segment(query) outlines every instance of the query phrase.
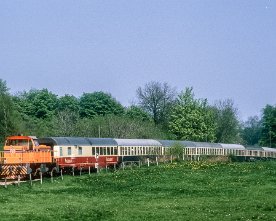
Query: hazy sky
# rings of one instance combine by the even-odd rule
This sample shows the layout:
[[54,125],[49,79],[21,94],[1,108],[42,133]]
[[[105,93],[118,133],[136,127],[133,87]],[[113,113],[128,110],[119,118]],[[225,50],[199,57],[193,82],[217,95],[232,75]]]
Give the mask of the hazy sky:
[[260,114],[262,108],[267,104],[276,105],[276,0],[230,0],[226,1],[220,0],[163,0],[118,0],[56,1],[1,0],[0,5],[0,78],[6,81],[12,93],[33,88],[38,89],[46,88],[57,95],[71,94],[79,97],[84,92],[104,91],[109,92],[124,105],[128,105],[136,99],[136,89],[150,81],[167,82],[179,91],[188,86],[193,86],[196,98],[207,98],[211,104],[216,100],[232,98],[239,110],[240,116],[243,120],[249,116]]

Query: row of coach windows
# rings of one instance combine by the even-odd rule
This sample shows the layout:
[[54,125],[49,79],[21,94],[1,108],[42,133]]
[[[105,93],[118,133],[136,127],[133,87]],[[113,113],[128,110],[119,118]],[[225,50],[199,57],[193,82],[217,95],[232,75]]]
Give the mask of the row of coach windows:
[[[121,147],[121,154],[124,155],[161,155],[162,153],[162,147]],[[118,155],[118,147],[92,147],[92,152],[91,152],[93,156],[97,154],[100,155]],[[83,155],[83,148],[79,146],[77,148],[77,154],[79,155]],[[72,147],[67,147],[67,156],[71,156],[72,154]],[[60,156],[63,156],[63,150],[61,146],[60,149]]]
[[121,154],[124,155],[159,155],[157,154],[161,155],[162,153],[162,147],[121,147]]
[[[100,155],[117,155],[118,153],[118,148],[116,147],[92,147],[92,155],[96,155],[96,153]],[[78,149],[78,155],[83,155],[83,148],[79,146],[77,147]],[[72,147],[67,147],[67,154],[68,156],[72,155]],[[61,156],[63,156],[63,147],[59,147],[60,155]]]
[[102,155],[117,155],[118,153],[118,148],[116,147],[92,147],[92,155],[97,155],[95,154]]
[[[72,155],[72,148],[71,147],[67,147],[67,154],[68,156]],[[78,155],[82,155],[82,147],[78,147]],[[63,156],[63,147],[59,147],[60,155],[61,156]]]

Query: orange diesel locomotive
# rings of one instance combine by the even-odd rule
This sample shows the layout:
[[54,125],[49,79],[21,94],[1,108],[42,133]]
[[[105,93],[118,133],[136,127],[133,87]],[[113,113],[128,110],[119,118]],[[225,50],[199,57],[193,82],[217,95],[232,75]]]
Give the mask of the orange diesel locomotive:
[[54,166],[52,154],[51,147],[44,145],[39,145],[36,137],[30,136],[11,136],[6,139],[4,147],[4,151],[0,151],[0,178],[4,177],[13,178],[19,175],[22,176],[32,173],[35,173],[39,171],[44,172],[50,169]]

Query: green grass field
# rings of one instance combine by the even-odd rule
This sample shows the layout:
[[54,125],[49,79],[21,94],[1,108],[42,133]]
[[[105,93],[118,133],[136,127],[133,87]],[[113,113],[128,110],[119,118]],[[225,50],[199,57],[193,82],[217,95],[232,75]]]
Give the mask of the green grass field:
[[28,183],[22,183],[19,187],[15,185],[0,188],[0,220],[270,220],[276,220],[276,162],[266,161],[268,162],[234,163],[214,163],[200,162],[171,164],[133,169],[123,170],[112,172],[79,176],[65,176],[63,181],[57,176],[52,184],[50,179],[44,179],[43,185],[35,181],[31,187]]

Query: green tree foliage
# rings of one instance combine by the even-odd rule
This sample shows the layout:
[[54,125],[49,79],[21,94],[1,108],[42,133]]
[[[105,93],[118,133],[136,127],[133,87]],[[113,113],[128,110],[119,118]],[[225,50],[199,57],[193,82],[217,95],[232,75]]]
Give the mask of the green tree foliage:
[[176,139],[183,140],[204,141],[208,141],[212,142],[215,138],[215,126],[213,120],[213,113],[210,109],[205,98],[204,100],[201,99],[195,99],[194,97],[193,88],[186,88],[186,90],[181,92],[181,93],[178,97],[176,104],[173,108],[169,124],[169,128],[171,133],[175,135]]
[[17,127],[18,115],[17,115],[11,95],[9,94],[9,90],[7,87],[6,82],[1,79],[0,80],[0,143],[4,142],[5,137],[12,134],[17,132]]
[[77,125],[79,120],[80,120],[78,112],[76,110],[72,110],[67,109],[59,111],[58,111],[56,115],[53,118],[53,129],[55,136],[76,136],[77,134],[76,129],[76,125]]
[[244,123],[243,124],[241,132],[242,140],[243,138],[243,143],[247,145],[258,145],[261,133],[261,120],[257,117],[259,116],[255,116],[253,117],[249,117],[247,121]]
[[139,87],[137,90],[137,95],[139,102],[139,104],[143,110],[147,111],[153,118],[154,121],[156,125],[159,124],[166,124],[168,120],[170,112],[170,111],[175,100],[176,92],[175,94],[175,89],[172,88],[166,83],[161,84],[160,82],[155,82],[154,81],[147,83],[144,87],[144,88]]
[[80,109],[80,116],[83,118],[92,118],[96,116],[97,115],[104,116],[109,114],[118,115],[119,115],[124,113],[124,109],[122,105],[117,101],[109,94],[102,92],[95,92],[93,93],[84,93],[80,98],[80,103],[79,101]]
[[17,106],[17,108],[24,118],[26,118],[26,116],[44,119],[48,118],[49,120],[54,115],[57,108],[58,100],[57,95],[54,94],[50,92],[46,89],[38,90],[33,89],[28,92],[19,93],[18,95],[14,97],[14,100]]
[[261,133],[260,144],[263,146],[273,147],[276,148],[276,106],[268,105],[263,109],[262,120],[262,129]]
[[168,147],[168,151],[169,152],[165,153],[176,157],[179,159],[182,156],[185,146],[179,142],[177,140],[176,143],[175,141],[169,149]]
[[76,97],[72,95],[67,95],[67,94],[59,98],[58,99],[58,105],[57,110],[60,111],[68,111],[78,113],[79,111],[79,102],[77,98]]
[[223,143],[240,143],[241,139],[239,135],[239,130],[240,128],[237,111],[238,112],[237,108],[234,107],[234,102],[230,99],[226,99],[228,100],[216,102],[218,103],[213,108],[215,115],[215,120],[217,128],[216,133],[216,142]]
[[126,107],[125,115],[131,119],[134,119],[142,121],[151,121],[152,119],[150,115],[145,111],[139,107],[134,105],[131,106],[127,108]]
[[16,105],[16,108],[20,114],[21,120],[18,124],[19,129],[19,133],[27,135],[43,136],[47,136],[54,135],[54,129],[53,131],[54,125],[53,118],[56,113],[58,105],[58,99],[56,95],[46,89],[39,90],[33,89],[27,92],[25,91],[17,94],[13,99]]
[[76,136],[97,137],[103,137],[126,138],[152,138],[165,139],[165,135],[162,130],[155,126],[153,122],[144,122],[136,119],[132,119],[124,115],[110,115],[102,116],[97,115],[93,119],[89,118],[83,118],[79,120],[76,124],[75,130]]

